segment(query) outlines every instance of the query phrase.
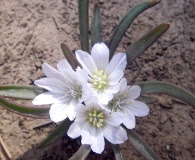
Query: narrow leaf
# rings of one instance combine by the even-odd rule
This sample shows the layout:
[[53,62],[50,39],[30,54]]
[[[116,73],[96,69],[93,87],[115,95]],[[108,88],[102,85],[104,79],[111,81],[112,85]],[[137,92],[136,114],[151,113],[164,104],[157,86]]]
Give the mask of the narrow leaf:
[[33,86],[27,85],[3,85],[5,86],[0,86],[0,96],[13,98],[22,99],[33,99],[38,95],[46,91],[44,89]]
[[152,104],[158,102],[158,99],[154,97],[146,96],[141,95],[137,100],[141,101],[147,104]]
[[0,105],[5,108],[9,110],[18,114],[19,114],[30,117],[37,118],[49,118],[49,108],[44,106],[35,106],[37,107],[31,106],[26,106],[14,104],[8,101],[1,97],[0,98]]
[[150,93],[157,93],[169,95],[184,101],[185,102],[195,108],[195,95],[194,95],[190,92],[176,85],[166,82],[156,81],[152,81],[154,82],[141,82],[137,84],[141,87],[141,94]]
[[40,143],[37,147],[39,149],[43,148],[55,142],[59,139],[63,137],[67,132],[69,128],[69,126],[70,126],[72,122],[67,118],[68,119],[66,119],[63,121],[61,123],[53,132],[48,135],[48,137],[41,142]]
[[110,58],[112,57],[122,38],[125,33],[131,24],[137,16],[149,8],[159,3],[161,1],[159,0],[149,0],[145,2],[143,2],[141,3],[136,6],[126,14],[117,27],[110,41],[109,50],[110,48],[110,53],[111,57]]
[[88,0],[78,0],[79,17],[79,23],[80,33],[80,37],[81,47],[83,51],[85,51],[89,52],[89,33],[88,35],[89,30],[88,15],[88,7],[89,3]]
[[81,147],[79,149],[69,160],[85,160],[88,155],[89,154],[91,149],[89,145],[81,145]]
[[123,160],[122,154],[121,154],[119,145],[117,144],[112,144],[112,148],[114,152],[115,156],[115,159],[118,160]]
[[148,145],[134,130],[129,130],[127,131],[128,133],[128,141],[142,156],[148,160],[160,160],[160,159]]
[[162,24],[156,27],[143,36],[134,43],[127,48],[126,52],[127,56],[127,60],[128,64],[133,62],[135,59],[136,58],[148,48],[164,33],[169,29],[169,24],[163,23],[165,24]]
[[79,65],[80,67],[80,65],[76,58],[72,52],[70,50],[65,44],[61,44],[61,48],[63,52],[65,57],[69,63],[71,65],[73,69],[76,69]]
[[92,17],[91,31],[91,35],[92,47],[95,43],[102,42],[102,27],[101,16],[100,9],[98,3],[95,3],[94,10],[93,19]]

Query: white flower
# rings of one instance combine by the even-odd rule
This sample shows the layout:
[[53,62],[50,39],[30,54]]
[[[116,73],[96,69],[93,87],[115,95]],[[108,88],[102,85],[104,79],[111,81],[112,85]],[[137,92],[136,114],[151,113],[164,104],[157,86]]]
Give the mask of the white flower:
[[87,102],[85,101],[86,106],[81,104],[76,109],[77,113],[76,118],[74,122],[70,127],[67,133],[71,138],[76,138],[80,136],[81,136],[81,143],[90,145],[92,150],[95,152],[101,154],[104,149],[105,144],[104,137],[110,142],[114,144],[120,144],[127,140],[128,139],[126,131],[120,125],[122,121],[122,117],[117,113],[113,113],[111,114],[107,111],[102,109],[97,103],[93,102]]
[[91,55],[88,53],[81,50],[77,50],[76,52],[76,56],[78,60],[84,69],[88,72],[89,76],[89,85],[94,94],[99,100],[100,103],[107,104],[109,100],[111,100],[113,96],[114,93],[118,92],[119,88],[119,80],[123,77],[124,73],[123,71],[125,68],[127,64],[126,59],[126,54],[124,53],[118,53],[114,55],[110,62],[109,61],[109,50],[107,46],[103,43],[96,43],[93,47],[91,53]]
[[72,121],[75,117],[75,111],[74,111],[77,105],[82,103],[82,102],[90,97],[91,93],[88,86],[87,85],[87,81],[88,77],[87,72],[83,69],[78,70],[75,72],[67,61],[67,60],[63,59],[58,62],[57,67],[58,71],[46,63],[43,63],[42,68],[44,73],[47,77],[35,81],[34,83],[38,86],[48,90],[48,92],[43,93],[34,98],[33,102],[32,103],[36,105],[39,105],[52,104],[50,110],[49,114],[52,121],[57,122],[61,121],[67,118],[68,117]]
[[141,88],[138,86],[137,85],[133,86],[127,86],[127,82],[125,78],[122,78],[120,82],[120,88],[118,93],[114,94],[114,96],[112,100],[104,107],[103,108],[108,110],[114,113],[117,112],[118,112],[124,117],[122,123],[129,129],[131,129],[135,127],[135,116],[141,117],[144,116],[148,115],[149,111],[149,109],[147,105],[144,103],[136,100],[134,100],[140,96]]

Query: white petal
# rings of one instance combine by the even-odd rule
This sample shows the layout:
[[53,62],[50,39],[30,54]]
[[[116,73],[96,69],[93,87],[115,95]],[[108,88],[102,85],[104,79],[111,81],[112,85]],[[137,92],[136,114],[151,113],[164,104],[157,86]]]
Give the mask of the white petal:
[[60,80],[63,81],[64,79],[60,72],[52,67],[48,64],[45,62],[42,64],[42,68],[45,75],[49,78],[55,78]]
[[107,94],[116,93],[119,91],[119,84],[115,84],[117,85],[108,85],[106,89],[105,90],[105,91]]
[[70,127],[67,133],[68,136],[74,139],[75,138],[79,137],[81,132],[80,128],[78,123],[74,122]]
[[77,81],[84,83],[87,83],[88,75],[86,70],[85,69],[81,69],[76,71]]
[[76,115],[75,108],[78,106],[69,105],[66,110],[66,113],[68,117],[71,121],[75,119]]
[[82,94],[83,92],[81,99],[80,98],[80,103],[81,103],[91,97],[93,93],[92,92],[88,86],[87,84],[83,84],[82,89]]
[[109,50],[107,46],[103,43],[96,43],[92,48],[91,54],[97,66],[98,70],[105,70],[109,62]]
[[57,69],[61,72],[68,71],[66,70],[73,72],[74,72],[74,71],[71,66],[66,59],[63,59],[59,61],[57,65]]
[[57,79],[51,78],[41,78],[43,79],[36,80],[34,83],[38,86],[43,88],[51,92],[55,93],[62,94],[64,93],[64,89],[67,88],[66,84],[61,81]]
[[113,95],[112,94],[108,94],[104,92],[100,92],[96,94],[97,97],[99,101],[99,103],[106,104],[104,105],[108,104],[108,103],[113,97]]
[[94,139],[92,144],[91,145],[91,149],[95,152],[99,154],[101,154],[104,149],[105,145],[104,136],[103,138],[103,133],[101,132],[98,134],[97,135]]
[[110,126],[108,125],[104,128],[103,133],[105,138],[110,142],[114,144],[120,144],[127,140],[128,139],[126,131],[120,126]]
[[105,120],[105,124],[106,123],[113,126],[118,126],[122,123],[123,119],[123,115],[122,117],[119,113],[115,112],[111,112],[113,113],[106,114]]
[[51,120],[55,122],[59,122],[67,118],[67,109],[68,105],[67,104],[55,103],[57,104],[53,104],[51,107],[49,112]]
[[128,108],[132,111],[132,112],[135,116],[139,116],[140,117],[148,115],[149,111],[149,109],[147,105],[145,103],[138,101],[135,100],[132,104],[131,102]]
[[78,50],[75,52],[76,54],[77,59],[86,71],[92,76],[97,69],[97,67],[91,55],[88,55],[90,54],[81,50]]
[[123,123],[128,129],[132,129],[135,128],[135,117],[133,113],[128,109],[126,109],[128,108],[124,109],[124,116]]
[[91,126],[87,123],[83,124],[85,125],[79,126],[82,127],[81,134],[82,140],[81,138],[81,143],[84,144],[92,144],[93,141],[96,135],[95,136],[91,133],[95,132],[95,128]]
[[58,103],[62,101],[63,99],[63,97],[61,95],[49,92],[45,92],[45,93],[40,94],[33,99],[32,103],[35,105],[42,105],[49,104]]
[[124,72],[120,70],[116,70],[112,72],[108,77],[108,82],[109,80],[108,84],[110,85],[114,85],[120,82],[118,81],[123,77],[124,73]]
[[141,92],[141,88],[137,85],[133,86],[127,86],[126,92],[127,92],[129,100],[133,100],[139,97]]
[[118,53],[114,55],[107,67],[105,73],[108,74],[112,73],[114,70],[122,70],[122,72],[125,68],[127,64],[126,55],[125,53]]
[[120,87],[119,85],[120,90],[119,88],[119,94],[123,94],[123,93],[125,90],[127,86],[127,82],[126,78],[122,78],[120,82]]

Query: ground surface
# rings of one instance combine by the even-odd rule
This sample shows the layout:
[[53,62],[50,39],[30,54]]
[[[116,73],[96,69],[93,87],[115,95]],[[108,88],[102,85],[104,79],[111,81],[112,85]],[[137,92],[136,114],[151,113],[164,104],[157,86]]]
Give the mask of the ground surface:
[[[41,66],[42,62],[47,62],[52,65],[56,66],[57,61],[64,57],[60,48],[60,43],[65,43],[73,50],[80,48],[79,39],[77,1],[67,0],[54,0],[48,1],[38,0],[34,1],[28,0],[0,0],[0,84],[33,84],[33,81],[43,76]],[[171,25],[170,29],[134,63],[128,66],[126,74],[129,84],[134,79],[136,82],[154,80],[161,80],[177,84],[195,93],[195,87],[194,83],[195,77],[195,30],[194,26],[195,22],[195,0],[163,0],[160,4],[148,10],[136,19],[118,47],[117,51],[124,52],[127,47],[138,38],[157,25],[165,22]],[[195,159],[195,111],[189,106],[169,97],[160,95],[158,96],[159,102],[149,106],[151,110],[149,116],[142,118],[137,118],[137,125],[135,129],[150,145],[162,159],[171,160],[190,160]],[[73,141],[66,138],[58,143],[43,150],[36,150],[35,146],[56,126],[52,125],[34,130],[33,127],[43,123],[46,120],[37,120],[20,116],[10,112],[0,107],[0,134],[12,155],[12,159],[27,160],[25,159],[38,160],[42,160],[66,159],[78,149],[79,140]],[[108,40],[117,24],[122,17],[131,8],[143,0],[115,0],[107,1],[99,0],[102,13],[104,40]],[[138,160],[143,159],[127,142],[121,145],[122,152],[125,160]],[[90,159],[114,159],[108,146],[108,148],[101,157],[92,153],[91,152]],[[90,1],[90,15],[92,10],[94,1]]]

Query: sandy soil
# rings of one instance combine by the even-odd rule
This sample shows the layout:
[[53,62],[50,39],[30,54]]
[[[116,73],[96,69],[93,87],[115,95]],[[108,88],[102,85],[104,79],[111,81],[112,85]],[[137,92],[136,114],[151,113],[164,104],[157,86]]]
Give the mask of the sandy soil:
[[[38,0],[34,1],[28,0],[0,0],[0,76],[0,84],[33,84],[34,80],[39,79],[43,74],[41,68],[43,61],[55,66],[58,60],[64,57],[60,48],[60,43],[65,43],[73,50],[80,48],[79,39],[77,1],[65,0]],[[160,4],[146,11],[136,19],[125,35],[117,50],[123,53],[126,48],[138,38],[157,25],[165,22],[170,23],[171,27],[163,36],[140,57],[133,64],[129,65],[126,71],[126,77],[130,84],[134,78],[136,82],[140,81],[161,80],[177,84],[195,93],[195,87],[194,83],[195,77],[195,30],[194,26],[195,22],[195,0],[163,0]],[[189,106],[175,99],[166,96],[158,95],[159,102],[149,106],[151,110],[149,116],[142,118],[137,118],[137,125],[135,129],[149,144],[155,151],[161,159],[170,160],[190,160],[195,159],[195,111]],[[34,126],[44,123],[47,120],[37,120],[20,116],[10,112],[0,107],[0,134],[12,155],[13,159],[24,160],[28,159],[37,160],[69,159],[67,158],[77,150],[79,144],[79,140],[68,140],[66,136],[63,140],[43,150],[36,150],[35,146],[56,126],[52,125],[38,129],[33,129]],[[108,2],[99,0],[102,12],[103,28],[103,32],[104,40],[108,40],[117,24],[128,10],[143,0],[112,0]],[[124,156],[124,160],[134,160],[143,159],[127,142],[121,145],[122,152]],[[90,159],[114,159],[109,145],[101,157],[91,152]],[[90,1],[90,16],[92,11],[94,1]]]

